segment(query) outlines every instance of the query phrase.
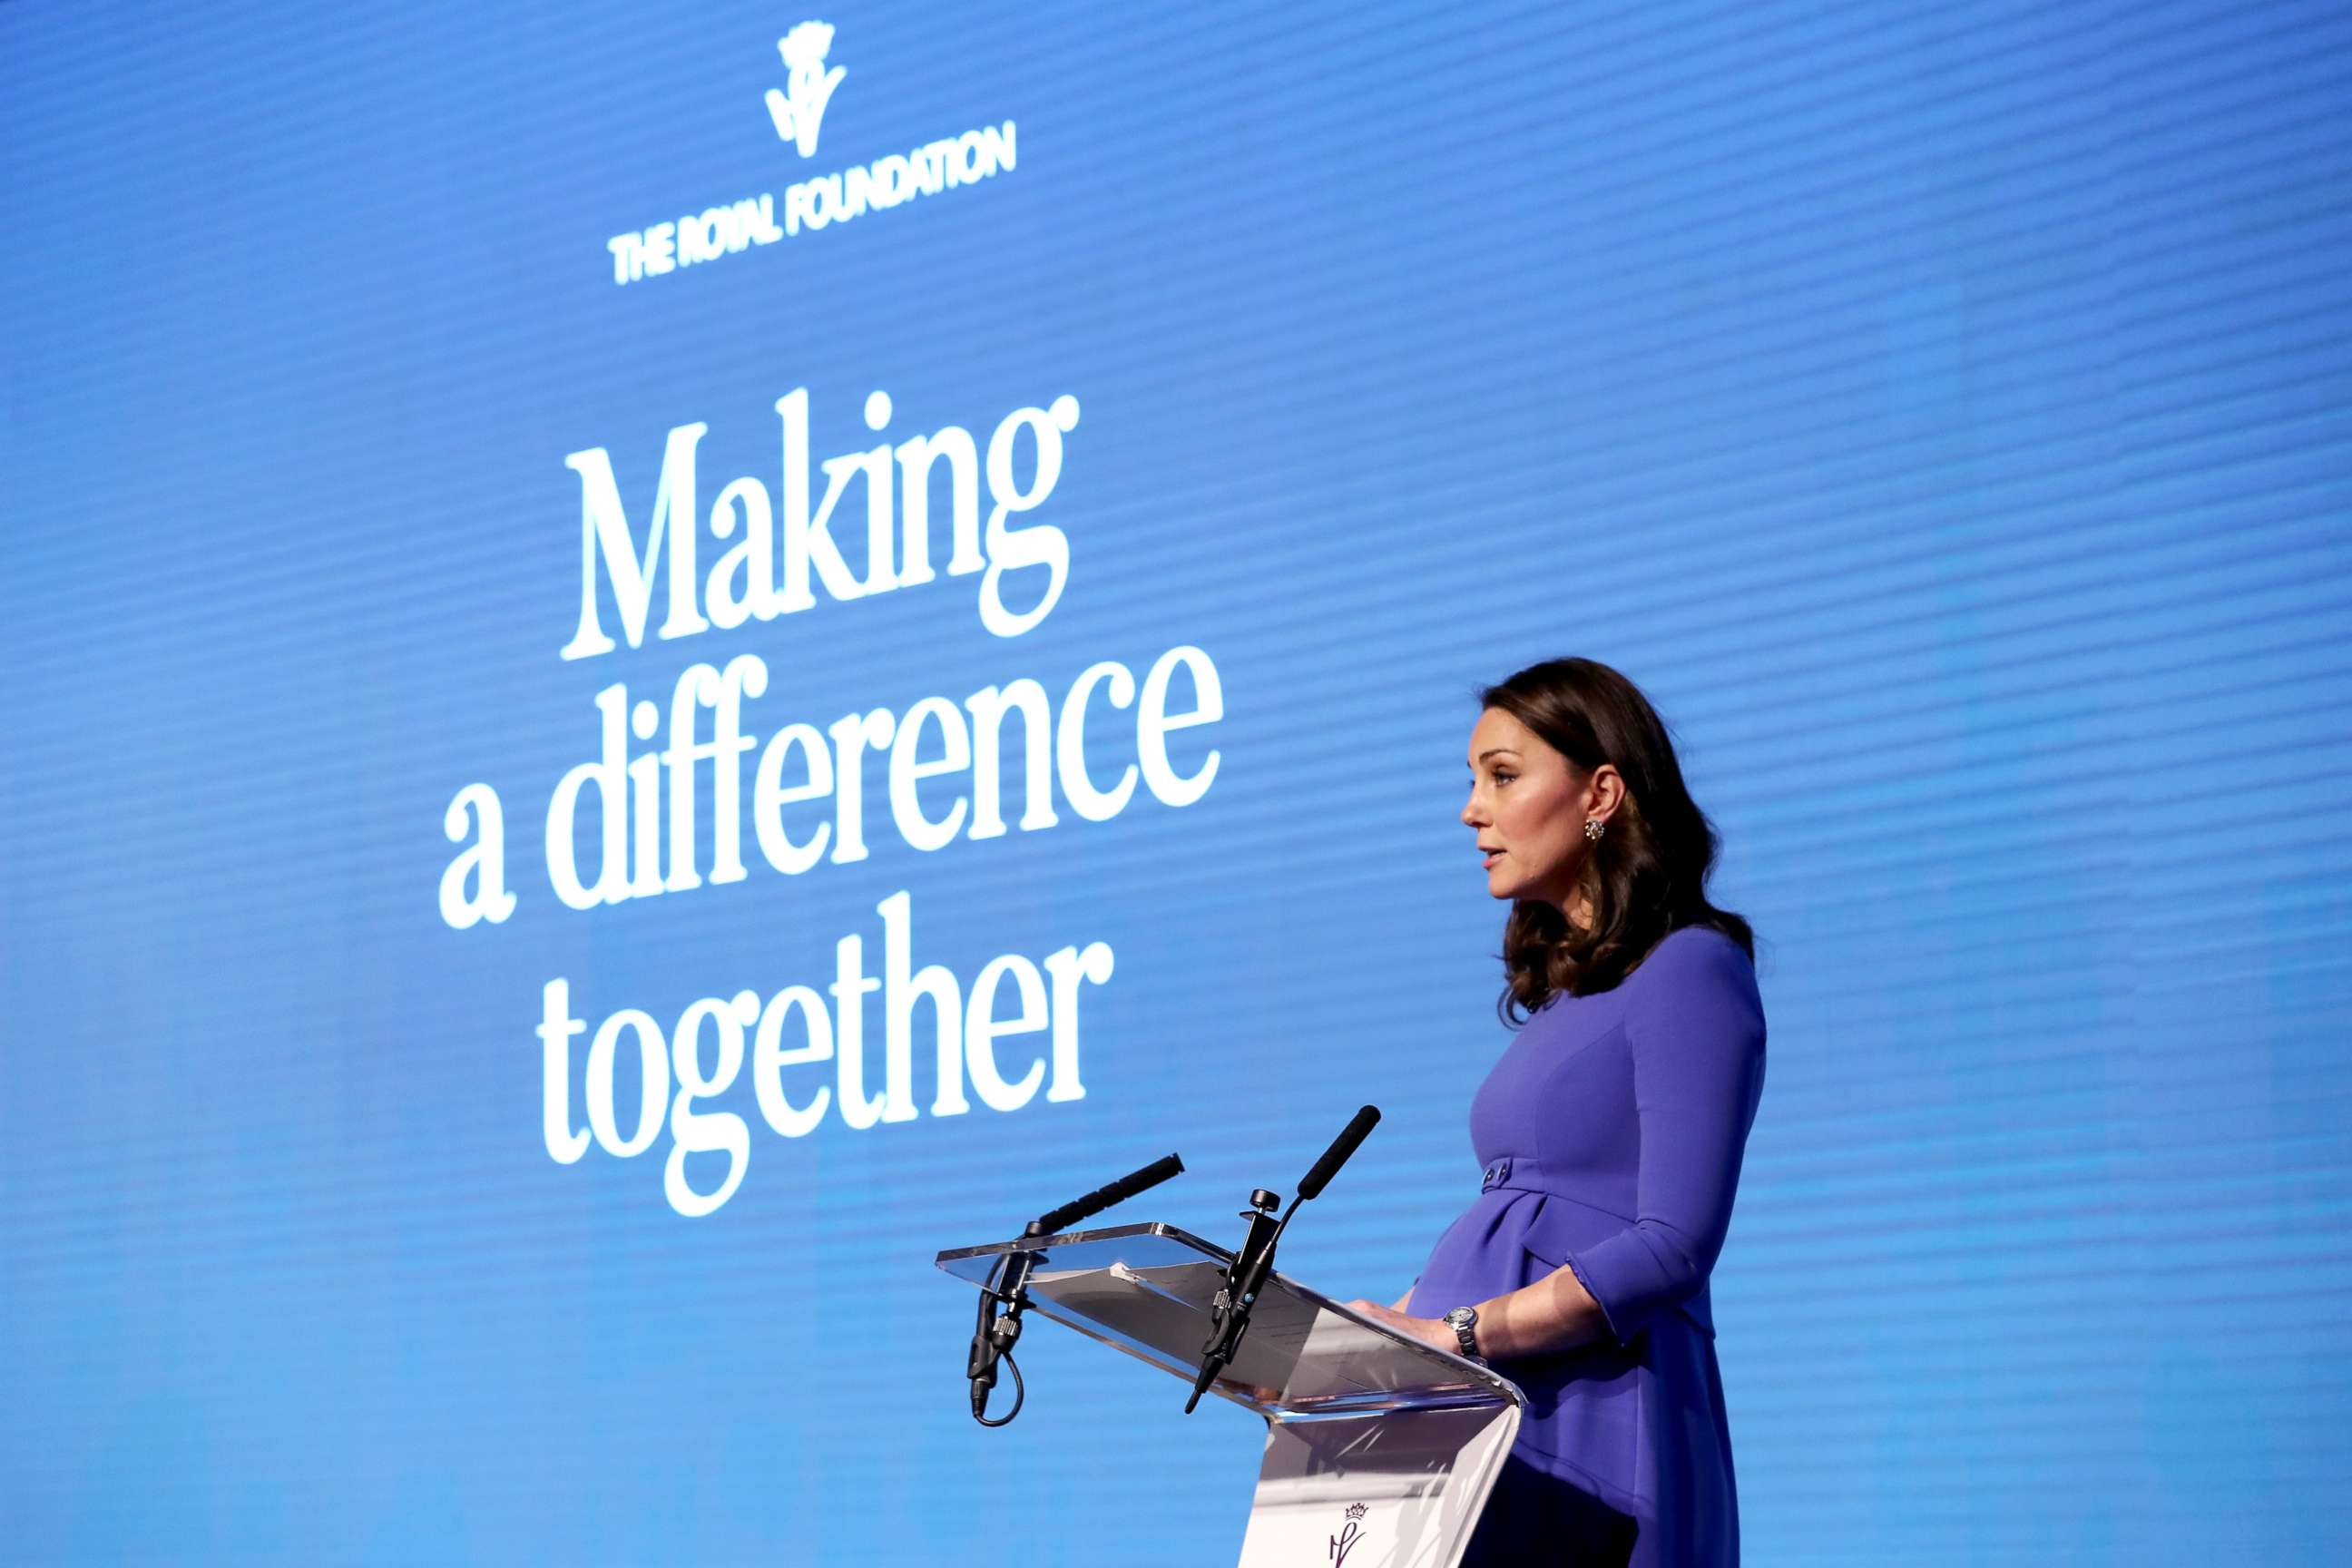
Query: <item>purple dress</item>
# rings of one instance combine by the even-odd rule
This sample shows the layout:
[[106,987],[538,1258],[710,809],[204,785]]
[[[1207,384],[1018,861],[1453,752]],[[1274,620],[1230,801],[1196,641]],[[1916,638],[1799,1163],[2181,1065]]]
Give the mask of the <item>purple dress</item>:
[[1601,994],[1551,997],[1519,1031],[1474,1100],[1471,1139],[1484,1167],[1480,1194],[1433,1247],[1407,1309],[1423,1318],[1512,1291],[1569,1266],[1606,1313],[1609,1333],[1573,1350],[1497,1363],[1530,1401],[1512,1455],[1469,1560],[1628,1563],[1652,1568],[1737,1564],[1738,1521],[1731,1447],[1714,1342],[1708,1278],[1727,1230],[1744,1147],[1762,1092],[1766,1028],[1751,962],[1735,942],[1708,927],[1674,931],[1616,987]]

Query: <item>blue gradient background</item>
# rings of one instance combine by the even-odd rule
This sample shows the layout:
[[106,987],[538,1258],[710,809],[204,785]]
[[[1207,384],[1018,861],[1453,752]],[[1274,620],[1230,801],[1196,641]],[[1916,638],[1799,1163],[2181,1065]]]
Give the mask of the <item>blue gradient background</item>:
[[[1255,1423],[1065,1333],[1028,1336],[1029,1412],[996,1434],[962,1414],[970,1300],[929,1262],[1172,1147],[1192,1173],[1129,1210],[1223,1237],[1250,1186],[1286,1186],[1361,1100],[1389,1120],[1286,1246],[1286,1270],[1339,1293],[1393,1297],[1475,1186],[1467,1100],[1507,1037],[1492,1014],[1498,919],[1456,822],[1474,684],[1561,651],[1617,664],[1659,703],[1727,847],[1716,892],[1759,927],[1771,1067],[1714,1292],[1751,1563],[2334,1562],[2347,1557],[2352,1163],[2347,453],[2352,19],[2318,5],[1319,8],[826,9],[845,79],[808,165],[776,141],[761,101],[793,12],[749,5],[178,9],[21,0],[0,7],[0,463],[10,501],[0,737],[0,1552],[14,1562],[926,1563],[1016,1536],[1034,1563],[1221,1562],[1239,1548]],[[1179,642],[1207,649],[1226,688],[1207,798],[919,856],[884,832],[869,861],[572,914],[548,892],[536,848],[548,789],[595,746],[594,690],[663,696],[688,663],[758,651],[774,674],[752,731],[1119,658],[1138,671]],[[919,963],[1108,941],[1118,967],[1085,1012],[1085,1100],[782,1141],[756,1123],[743,1188],[709,1220],[670,1212],[655,1153],[555,1165],[539,1139],[539,986],[562,973],[587,1016],[829,977],[832,943],[908,888]],[[866,393],[889,390],[900,435],[1075,394],[1085,410],[1045,520],[1071,537],[1067,594],[1040,629],[1008,643],[980,627],[969,579],[565,665],[579,584],[577,448],[609,447],[640,525],[666,430],[705,419],[704,487],[774,470],[774,399],[807,385],[820,457],[856,445]],[[1011,118],[1020,165],[992,181],[624,289],[603,249],[613,233]],[[444,806],[477,778],[506,798],[518,914],[461,933],[437,917]]]

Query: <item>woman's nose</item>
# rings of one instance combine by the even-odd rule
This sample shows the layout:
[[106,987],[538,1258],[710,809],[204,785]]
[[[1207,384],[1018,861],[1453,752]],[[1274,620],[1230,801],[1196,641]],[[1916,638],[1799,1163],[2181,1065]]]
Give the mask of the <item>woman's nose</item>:
[[1466,801],[1460,816],[1460,820],[1466,826],[1475,827],[1480,826],[1480,816],[1476,794],[1473,792]]

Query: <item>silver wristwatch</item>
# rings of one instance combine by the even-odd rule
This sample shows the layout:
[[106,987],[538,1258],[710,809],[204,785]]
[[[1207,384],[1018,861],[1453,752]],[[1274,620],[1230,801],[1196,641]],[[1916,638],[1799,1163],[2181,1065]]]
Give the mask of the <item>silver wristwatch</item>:
[[1475,1307],[1463,1306],[1448,1310],[1441,1320],[1454,1331],[1460,1346],[1460,1353],[1466,1359],[1482,1365],[1486,1364],[1486,1359],[1479,1352],[1474,1331],[1478,1317]]

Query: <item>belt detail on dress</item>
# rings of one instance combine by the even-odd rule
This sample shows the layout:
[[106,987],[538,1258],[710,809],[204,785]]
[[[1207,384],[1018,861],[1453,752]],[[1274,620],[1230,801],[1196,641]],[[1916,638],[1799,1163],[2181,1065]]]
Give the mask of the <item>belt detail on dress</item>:
[[1481,1192],[1489,1191],[1500,1187],[1554,1194],[1568,1184],[1543,1163],[1531,1157],[1504,1156],[1491,1163],[1482,1171]]
[[1490,1191],[1499,1187],[1541,1192],[1552,1191],[1562,1184],[1544,1163],[1531,1157],[1505,1155],[1486,1166],[1481,1175],[1481,1192]]
[[1617,1219],[1622,1224],[1633,1224],[1633,1219],[1608,1207],[1593,1203],[1590,1197],[1571,1196],[1567,1190],[1576,1184],[1532,1157],[1504,1156],[1485,1166],[1481,1177],[1481,1194],[1502,1188],[1535,1193],[1585,1207]]

